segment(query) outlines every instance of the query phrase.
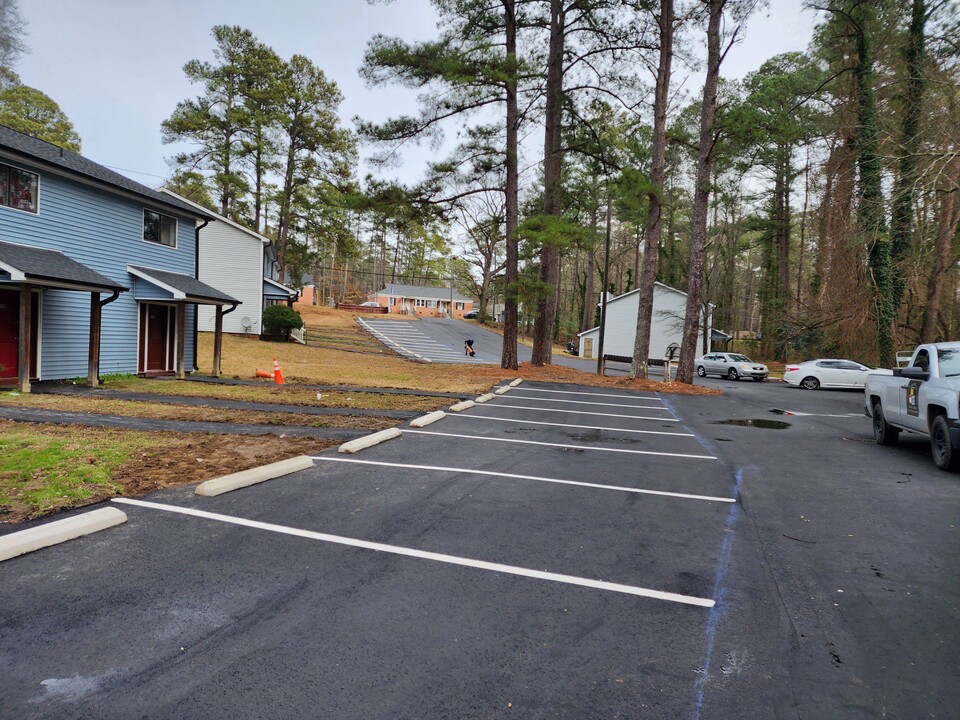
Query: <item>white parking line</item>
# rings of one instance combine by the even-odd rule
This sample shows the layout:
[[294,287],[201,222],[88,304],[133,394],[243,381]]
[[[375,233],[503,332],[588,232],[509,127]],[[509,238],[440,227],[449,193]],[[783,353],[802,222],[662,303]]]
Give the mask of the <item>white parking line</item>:
[[427,470],[460,474],[473,474],[575,486],[596,489],[663,496],[667,497],[729,503],[735,502],[735,498],[730,498],[634,488],[544,477],[464,468],[407,464],[323,456],[313,456],[314,461],[340,462],[419,470]]
[[[540,412],[548,412],[607,417],[657,421],[664,422],[679,422],[678,418],[671,418],[647,416],[594,412],[582,410],[575,410],[544,408],[529,406],[520,406],[510,405],[508,409],[505,405],[503,409],[516,410],[530,410]],[[497,407],[496,405],[488,405],[483,409],[493,409]]]
[[116,497],[113,502],[201,518],[246,527],[352,547],[507,574],[555,582],[709,608],[716,603],[711,599],[678,594],[622,584],[507,565],[457,556],[431,552],[300,529],[177,506]]
[[451,437],[482,441],[504,442],[520,444],[598,451],[683,458],[713,460],[718,459],[713,456],[624,449],[616,448],[606,448],[593,446],[543,442],[504,438],[499,438],[480,436],[417,430],[400,429],[403,434],[418,434]]
[[526,386],[523,388],[525,391],[534,392],[582,395],[600,397],[607,397],[627,399],[658,400],[662,400],[657,396],[652,396],[630,395],[602,393],[566,391],[543,389]]
[[481,419],[495,421],[534,425],[540,425],[558,427],[563,427],[631,433],[663,435],[685,437],[695,437],[690,433],[686,433],[619,428],[562,423],[502,418],[471,414],[458,415],[458,419]]
[[654,406],[626,404],[605,403],[547,398],[541,398],[519,395],[516,390],[508,394],[498,397],[501,399],[512,400],[516,399],[527,400],[535,400],[543,402],[582,404],[609,407],[617,407],[641,409],[660,410],[670,411],[665,406]]

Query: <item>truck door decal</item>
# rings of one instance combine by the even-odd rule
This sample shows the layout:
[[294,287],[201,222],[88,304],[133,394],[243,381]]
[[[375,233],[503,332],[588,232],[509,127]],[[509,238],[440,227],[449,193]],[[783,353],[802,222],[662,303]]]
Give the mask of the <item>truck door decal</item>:
[[908,415],[918,417],[919,415],[918,391],[922,381],[914,380],[909,382],[905,389],[906,393],[906,411]]

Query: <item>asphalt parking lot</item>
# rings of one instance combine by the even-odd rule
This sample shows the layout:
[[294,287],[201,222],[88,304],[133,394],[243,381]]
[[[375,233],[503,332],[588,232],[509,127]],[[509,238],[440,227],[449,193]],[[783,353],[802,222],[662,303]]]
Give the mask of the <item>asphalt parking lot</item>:
[[960,694],[953,681],[960,657],[956,616],[960,585],[956,568],[960,478],[936,470],[918,441],[887,449],[873,445],[859,392],[804,392],[774,383],[705,381],[725,390],[724,398],[705,398],[526,383],[487,403],[353,456],[322,453],[313,469],[219,497],[197,498],[189,487],[152,493],[139,504],[115,504],[130,516],[126,525],[0,564],[0,717],[553,718],[954,717]]

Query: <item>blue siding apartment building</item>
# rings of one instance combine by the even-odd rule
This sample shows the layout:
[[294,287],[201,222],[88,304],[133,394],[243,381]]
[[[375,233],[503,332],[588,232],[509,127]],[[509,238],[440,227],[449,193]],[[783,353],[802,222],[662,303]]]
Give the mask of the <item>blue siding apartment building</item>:
[[197,228],[215,219],[204,211],[167,194],[150,189],[74,153],[0,126],[0,384],[15,384],[27,392],[30,381],[85,377],[95,386],[101,373],[184,374],[184,358],[196,358],[196,304],[216,305],[218,318],[238,304],[233,298],[197,280]]

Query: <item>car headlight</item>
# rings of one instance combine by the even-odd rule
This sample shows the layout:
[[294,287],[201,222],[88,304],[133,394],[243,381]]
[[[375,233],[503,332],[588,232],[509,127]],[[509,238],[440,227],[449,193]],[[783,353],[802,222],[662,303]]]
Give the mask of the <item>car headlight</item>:
[[743,369],[748,369],[748,371],[752,367],[750,363],[740,363],[739,366]]

